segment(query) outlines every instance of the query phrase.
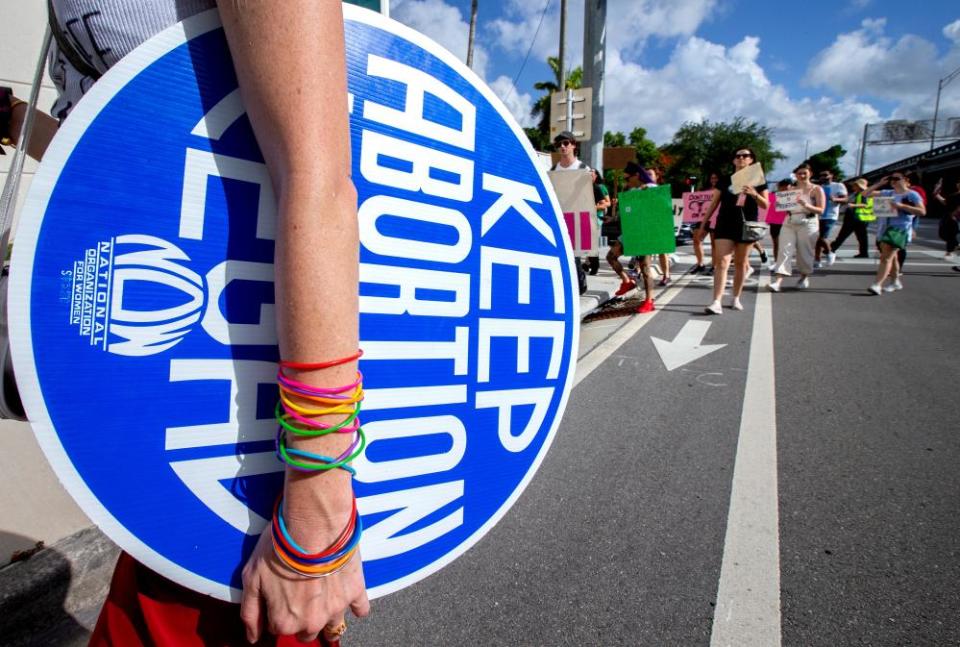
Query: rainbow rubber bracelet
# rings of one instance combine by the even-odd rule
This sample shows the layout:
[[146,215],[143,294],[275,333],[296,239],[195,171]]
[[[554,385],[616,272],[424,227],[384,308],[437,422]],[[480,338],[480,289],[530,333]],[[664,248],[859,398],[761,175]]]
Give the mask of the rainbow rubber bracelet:
[[279,363],[282,368],[289,368],[297,370],[319,370],[345,364],[358,359],[363,355],[362,349],[358,349],[356,353],[346,357],[324,362],[313,363],[286,361],[281,360]]
[[[361,454],[366,445],[366,437],[361,426],[357,431],[357,437],[346,451],[338,457],[334,458],[287,448],[284,428],[279,428],[275,443],[276,451],[281,461],[292,468],[310,472],[325,471],[337,468],[342,468],[354,475],[356,471],[347,464]],[[289,456],[292,454],[318,462],[312,464],[304,463]]]
[[297,544],[289,534],[284,520],[282,503],[283,495],[280,495],[275,503],[272,524],[272,532],[274,539],[280,543],[282,548],[295,559],[314,559],[322,557],[341,556],[349,551],[345,549],[351,537],[355,533],[358,514],[355,497],[353,498],[350,518],[338,537],[329,547],[318,553],[310,553]]
[[[300,436],[322,436],[332,433],[353,433],[360,425],[358,418],[360,411],[360,406],[358,402],[355,410],[345,419],[339,423],[331,425],[299,416],[286,414],[281,411],[281,403],[278,402],[275,409],[275,418],[278,423],[290,432]],[[311,429],[305,429],[293,426],[287,419],[288,417],[303,424],[308,425]]]

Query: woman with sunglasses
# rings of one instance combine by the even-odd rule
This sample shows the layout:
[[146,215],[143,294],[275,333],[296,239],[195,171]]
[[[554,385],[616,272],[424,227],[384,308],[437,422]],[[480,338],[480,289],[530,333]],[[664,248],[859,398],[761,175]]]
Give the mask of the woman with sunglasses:
[[[903,286],[899,278],[899,263],[896,256],[900,250],[905,250],[910,238],[914,218],[925,215],[926,211],[920,194],[910,189],[904,173],[897,172],[868,187],[864,192],[864,197],[878,196],[884,198],[892,198],[895,207],[894,216],[883,218],[878,227],[878,240],[881,256],[875,281],[867,290],[874,295],[881,295],[884,290],[889,291],[901,290]],[[883,284],[890,274],[891,285],[885,288]],[[885,184],[893,188],[880,190]]]
[[[714,245],[714,256],[715,266],[713,286],[713,300],[704,310],[709,314],[722,315],[721,298],[725,289],[728,270],[732,259],[734,264],[734,272],[733,299],[730,307],[736,310],[743,310],[740,298],[746,276],[749,251],[754,242],[742,240],[744,221],[759,222],[759,212],[768,208],[766,184],[756,186],[744,186],[739,193],[734,193],[731,186],[724,190],[716,188],[707,213],[711,213],[719,206],[719,213],[716,221]],[[750,148],[744,147],[737,150],[733,159],[734,170],[738,172],[755,163],[755,154]]]

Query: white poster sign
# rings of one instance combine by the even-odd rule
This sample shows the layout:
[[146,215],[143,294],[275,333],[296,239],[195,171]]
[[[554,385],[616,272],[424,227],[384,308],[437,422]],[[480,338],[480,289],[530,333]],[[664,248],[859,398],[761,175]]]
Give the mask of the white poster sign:
[[586,170],[576,171],[551,171],[549,175],[562,210],[570,242],[575,255],[599,256],[599,230],[593,191],[591,171]]

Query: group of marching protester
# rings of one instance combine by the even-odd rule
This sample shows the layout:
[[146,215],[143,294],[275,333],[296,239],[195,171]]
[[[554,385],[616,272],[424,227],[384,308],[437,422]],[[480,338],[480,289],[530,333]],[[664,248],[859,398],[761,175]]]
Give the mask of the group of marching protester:
[[[695,209],[699,221],[693,232],[694,265],[691,274],[713,275],[712,301],[705,307],[706,314],[721,315],[731,266],[734,280],[727,308],[742,310],[741,294],[746,280],[753,271],[748,258],[754,249],[773,275],[766,288],[775,293],[783,291],[783,281],[797,272],[796,290],[808,289],[814,271],[835,263],[838,249],[854,234],[859,249],[854,258],[869,258],[867,229],[876,223],[876,244],[879,254],[877,273],[867,289],[873,296],[904,289],[901,275],[909,244],[913,238],[919,218],[927,214],[927,197],[915,173],[894,172],[872,184],[862,177],[839,183],[829,169],[816,172],[807,162],[794,169],[791,178],[778,181],[775,192],[768,192],[766,179],[752,149],[744,147],[732,152],[733,175],[727,178],[716,172],[707,173],[707,188],[695,194],[701,202]],[[611,199],[594,171],[598,215],[603,221],[603,233],[609,241],[608,263],[622,281],[615,295],[621,296],[638,287],[637,282],[643,280],[645,297],[636,312],[645,313],[654,311],[652,255],[634,257],[630,265],[636,269],[636,280],[619,260],[624,254],[620,224],[611,212]],[[944,195],[938,182],[932,196],[946,208],[939,232],[946,244],[946,259],[952,258],[958,245],[957,237],[960,214],[960,181],[953,194]],[[624,170],[627,192],[656,187],[660,171],[629,162]],[[575,158],[575,142],[568,132],[557,137],[561,160],[554,168],[569,166]],[[669,255],[659,254],[661,285],[669,283]],[[710,236],[712,263],[705,264],[703,241]],[[768,234],[774,245],[770,264],[762,245]],[[590,270],[596,272],[596,258]],[[832,236],[839,223],[839,232]]]

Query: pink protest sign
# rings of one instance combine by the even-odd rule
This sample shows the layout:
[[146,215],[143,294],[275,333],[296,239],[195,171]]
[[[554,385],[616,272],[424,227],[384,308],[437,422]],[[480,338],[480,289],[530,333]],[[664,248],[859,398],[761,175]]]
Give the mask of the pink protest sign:
[[580,212],[564,212],[563,215],[570,241],[575,253],[584,253],[588,255],[597,256],[599,252],[593,233],[596,228],[596,219],[593,211],[582,211]]
[[[704,217],[704,213],[708,208],[713,196],[713,190],[682,193],[683,205],[683,222],[694,223],[700,223]],[[711,215],[710,227],[715,227],[718,208]]]
[[785,220],[787,215],[787,211],[781,211],[777,209],[777,193],[770,193],[768,196],[769,205],[766,212],[765,221],[769,224],[782,224]]

